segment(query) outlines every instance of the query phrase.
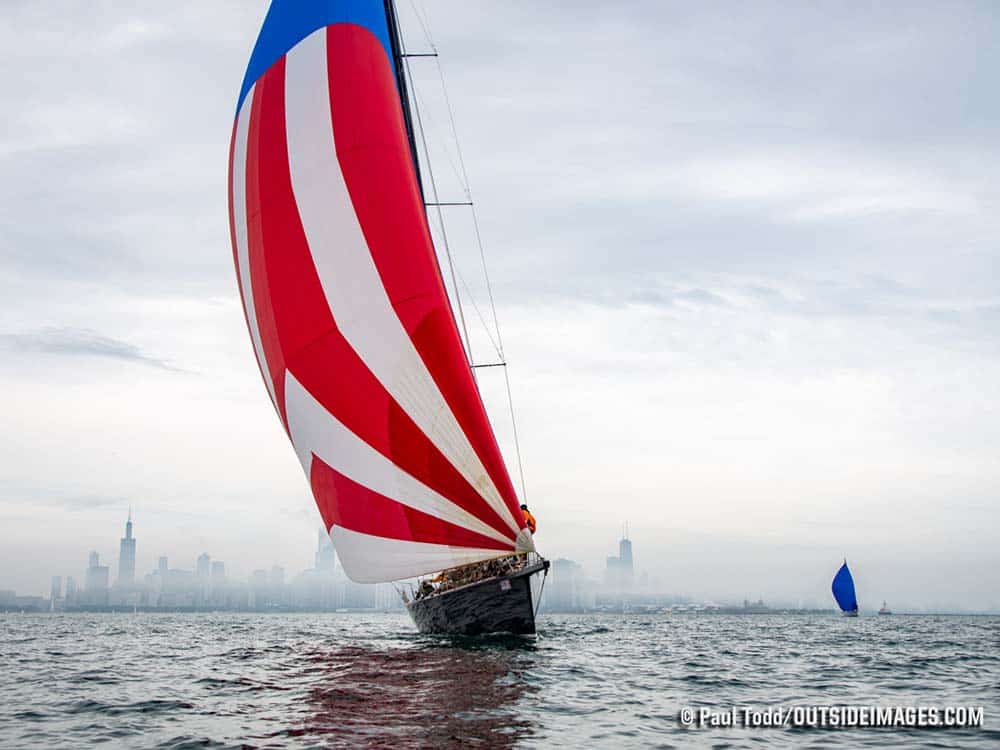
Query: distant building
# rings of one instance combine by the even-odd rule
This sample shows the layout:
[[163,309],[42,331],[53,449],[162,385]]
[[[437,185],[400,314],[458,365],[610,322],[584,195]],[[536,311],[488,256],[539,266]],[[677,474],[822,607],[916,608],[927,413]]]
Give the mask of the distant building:
[[253,570],[250,576],[250,584],[253,586],[258,586],[263,587],[267,585],[268,579],[267,571],[263,569]]
[[376,606],[376,586],[368,584],[362,584],[351,581],[344,582],[343,607],[349,609],[374,609]]
[[583,591],[582,569],[579,564],[569,559],[560,558],[552,561],[551,569],[549,574],[550,580],[543,592],[542,606],[545,611],[556,612],[570,612],[579,611],[584,608]]
[[158,559],[157,573],[161,576],[166,576],[168,569],[168,556],[160,556]]
[[268,600],[268,578],[267,571],[263,569],[252,570],[249,580],[250,591],[249,604],[250,609],[263,609],[267,606]]
[[109,567],[100,565],[98,552],[91,552],[89,556],[89,565],[85,574],[85,595],[87,604],[97,606],[106,606],[108,599],[109,575]]
[[51,578],[50,599],[54,602],[57,600],[62,598],[62,576],[54,576]]
[[120,541],[118,572],[118,585],[127,585],[134,583],[135,575],[136,541],[133,537],[133,525],[130,507],[125,529],[125,536]]
[[75,579],[71,576],[67,576],[65,586],[65,592],[66,600],[70,601],[75,599],[77,592],[77,585]]
[[620,594],[629,592],[633,586],[634,569],[632,543],[628,537],[626,528],[625,534],[619,542],[619,555],[607,557],[606,580],[606,585],[611,592]]
[[208,580],[211,575],[211,559],[208,553],[203,553],[198,556],[196,564],[196,574],[199,579]]
[[221,583],[225,581],[226,575],[224,562],[218,561],[213,561],[211,564],[211,579],[213,583]]
[[331,539],[324,531],[320,530],[318,533],[317,549],[315,555],[315,571],[333,572],[335,568],[336,554]]
[[91,593],[106,592],[109,584],[109,566],[95,566],[87,569],[85,584],[85,590]]
[[633,570],[632,543],[628,538],[622,538],[619,543],[619,551],[620,569],[624,571],[631,577]]
[[275,565],[271,568],[269,581],[272,586],[283,586],[285,581],[285,571],[283,567]]
[[392,584],[388,583],[375,584],[375,608],[384,611],[390,611],[404,608],[402,599]]

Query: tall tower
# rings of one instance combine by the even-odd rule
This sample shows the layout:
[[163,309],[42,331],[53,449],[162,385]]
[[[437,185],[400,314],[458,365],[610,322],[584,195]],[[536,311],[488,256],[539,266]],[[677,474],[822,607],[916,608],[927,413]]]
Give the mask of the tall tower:
[[211,556],[207,553],[203,553],[198,556],[196,564],[196,574],[199,579],[203,580],[207,580],[210,578],[211,568]]
[[121,538],[120,543],[120,547],[118,573],[118,584],[130,584],[134,582],[135,574],[135,563],[136,541],[133,537],[133,525],[130,507],[125,529],[125,537]]
[[633,567],[633,557],[632,544],[628,534],[628,527],[626,522],[623,538],[619,541],[619,554],[620,578],[623,588],[627,590],[631,588],[634,574]]
[[619,547],[620,555],[619,553],[620,565],[631,573],[633,569],[632,541],[627,538],[620,539]]

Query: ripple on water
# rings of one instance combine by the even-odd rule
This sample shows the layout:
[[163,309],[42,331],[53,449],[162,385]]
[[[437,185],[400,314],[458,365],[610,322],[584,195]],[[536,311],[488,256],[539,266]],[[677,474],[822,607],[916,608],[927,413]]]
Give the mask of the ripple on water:
[[[59,615],[7,617],[0,632],[0,653],[11,655],[0,672],[0,747],[77,747],[99,744],[168,748],[304,747],[689,747],[999,747],[998,708],[1000,618],[863,618],[853,623],[830,617],[543,616],[539,637],[440,638],[416,634],[405,617],[348,615],[138,615]],[[677,724],[677,711],[684,706],[873,704],[985,706],[987,729],[942,732],[682,730]]]

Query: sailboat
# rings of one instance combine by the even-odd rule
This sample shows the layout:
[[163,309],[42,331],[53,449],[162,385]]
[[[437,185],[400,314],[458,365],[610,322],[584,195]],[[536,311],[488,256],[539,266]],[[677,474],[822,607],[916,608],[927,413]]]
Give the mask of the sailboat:
[[842,565],[836,574],[832,582],[832,589],[833,595],[844,616],[849,617],[858,617],[858,606],[855,591],[854,581],[845,559]]
[[882,606],[878,611],[878,615],[893,615],[892,611],[888,607],[885,599]]
[[438,262],[427,220],[396,13],[393,0],[272,0],[254,47],[238,97],[229,155],[229,216],[237,280],[253,349],[269,397],[301,463],[320,514],[347,576],[358,583],[394,582],[438,573],[404,600],[420,631],[472,634],[499,631],[534,633],[535,607],[529,579],[549,566],[538,554],[473,375]]

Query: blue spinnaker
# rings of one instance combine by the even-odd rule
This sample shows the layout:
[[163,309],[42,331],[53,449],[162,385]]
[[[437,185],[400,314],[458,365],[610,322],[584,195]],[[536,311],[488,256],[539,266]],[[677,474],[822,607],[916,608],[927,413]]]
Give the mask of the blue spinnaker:
[[845,560],[845,561],[835,576],[832,583],[832,590],[834,597],[842,611],[847,612],[857,611],[857,603],[853,578]]

